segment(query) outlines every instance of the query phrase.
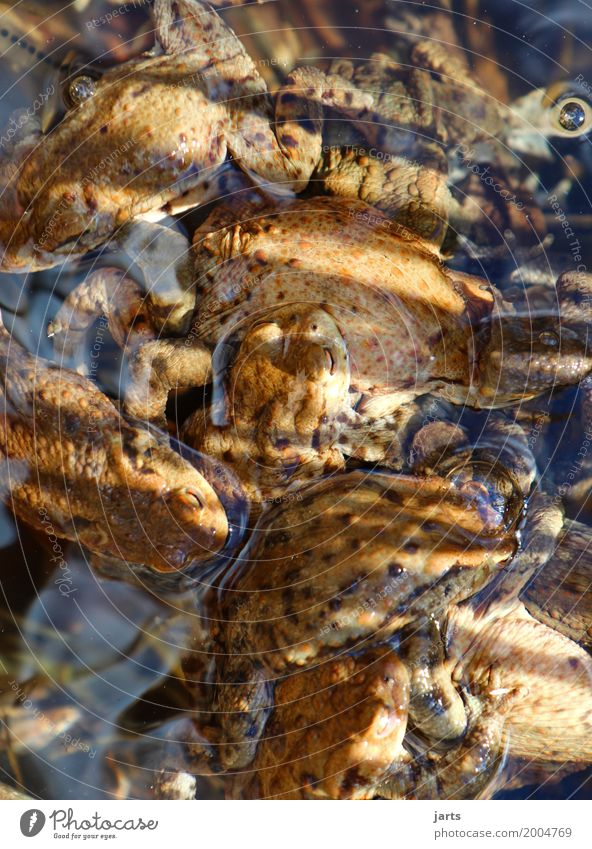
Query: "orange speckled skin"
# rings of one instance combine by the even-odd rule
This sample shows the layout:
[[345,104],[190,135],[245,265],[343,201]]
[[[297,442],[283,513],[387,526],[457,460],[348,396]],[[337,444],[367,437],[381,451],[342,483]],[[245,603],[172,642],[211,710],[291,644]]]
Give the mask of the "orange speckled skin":
[[80,542],[96,553],[151,567],[160,572],[172,572],[194,561],[209,560],[225,543],[228,533],[227,515],[216,494],[201,474],[171,449],[165,436],[161,440],[142,429],[130,425],[92,382],[75,373],[28,354],[0,328],[0,457],[4,495],[19,517],[46,533],[49,524],[56,535]]
[[[95,95],[68,112],[62,122],[27,153],[12,186],[16,208],[5,211],[0,232],[5,249],[2,267],[16,269],[48,266],[100,244],[120,225],[140,213],[159,208],[181,192],[175,181],[183,180],[183,190],[191,189],[210,169],[224,161],[226,154],[225,132],[229,122],[226,106],[210,95],[201,73],[212,57],[214,47],[202,38],[194,50],[137,58],[107,71],[95,84]],[[223,37],[214,49],[222,65],[232,47]],[[212,12],[211,22],[220,21]]]
[[226,333],[241,332],[241,322],[288,303],[317,304],[333,317],[349,350],[352,388],[368,394],[408,393],[410,397],[436,388],[440,379],[467,387],[471,376],[471,310],[487,312],[493,304],[491,293],[474,288],[468,298],[464,288],[433,254],[422,249],[418,239],[361,202],[324,198],[289,202],[254,218],[245,217],[244,223],[228,224],[228,210],[216,211],[193,237],[197,258],[197,313],[193,324],[202,340],[215,345]]
[[273,128],[274,104],[262,77],[235,34],[209,6],[196,0],[155,0],[154,21],[159,51],[108,70],[95,84],[95,93],[71,110],[51,133],[20,148],[17,168],[4,165],[1,171],[5,189],[0,217],[0,243],[3,247],[2,268],[15,271],[53,266],[70,256],[80,255],[107,240],[119,226],[143,213],[159,209],[192,191],[194,204],[199,203],[229,152],[244,171],[297,190],[304,188],[320,155],[323,104],[359,108],[372,103],[372,97],[352,90],[312,68],[295,69],[289,76],[275,112],[278,123]]
[[393,765],[406,756],[402,746],[406,729],[409,700],[409,675],[404,665],[390,649],[384,648],[369,651],[358,657],[347,656],[341,659],[331,660],[309,671],[293,674],[278,684],[275,690],[275,708],[251,768],[235,782],[234,794],[242,797],[291,799],[308,798],[356,799],[371,798],[377,786],[386,776]]

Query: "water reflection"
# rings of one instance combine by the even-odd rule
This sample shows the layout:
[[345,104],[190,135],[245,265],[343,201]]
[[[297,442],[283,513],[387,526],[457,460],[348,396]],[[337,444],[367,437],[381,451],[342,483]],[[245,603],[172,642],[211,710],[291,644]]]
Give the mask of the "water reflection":
[[[588,380],[572,388],[588,369],[588,294],[575,286],[559,320],[557,275],[565,270],[585,275],[589,261],[590,140],[586,125],[590,66],[585,36],[592,24],[576,3],[501,4],[469,14],[461,1],[430,17],[423,4],[370,2],[346,10],[334,2],[281,1],[222,12],[243,38],[261,76],[274,91],[293,67],[322,58],[379,99],[372,121],[333,101],[309,194],[355,195],[413,230],[425,251],[441,250],[451,268],[493,282],[504,300],[493,322],[472,314],[477,340],[490,352],[490,381],[499,393],[517,385],[504,437],[510,444],[487,443],[486,428],[499,419],[429,398],[414,409],[408,438],[392,423],[381,443],[370,427],[362,435],[362,450],[352,450],[351,433],[326,433],[344,409],[386,417],[384,398],[364,398],[355,380],[371,375],[366,391],[385,378],[358,352],[394,334],[416,345],[421,335],[413,323],[421,273],[402,280],[414,303],[372,301],[364,320],[350,316],[349,338],[338,308],[351,309],[355,275],[334,282],[333,314],[321,284],[310,320],[278,341],[279,312],[247,337],[227,334],[204,292],[202,317],[214,349],[214,390],[192,376],[187,393],[178,381],[166,407],[143,385],[164,426],[216,459],[199,458],[196,469],[219,493],[229,532],[221,563],[225,566],[260,509],[247,516],[240,463],[266,465],[270,444],[290,481],[300,465],[340,489],[344,469],[372,480],[378,461],[396,463],[454,490],[454,505],[439,497],[440,525],[420,512],[432,562],[444,557],[453,587],[459,559],[475,553],[462,522],[482,522],[486,540],[501,535],[500,563],[528,540],[532,480],[574,519],[589,521],[590,398]],[[1,775],[45,798],[153,797],[196,792],[188,773],[197,774],[199,796],[301,793],[403,795],[588,794],[583,775],[560,782],[565,772],[591,762],[585,720],[590,704],[588,524],[566,524],[553,557],[521,594],[526,610],[498,597],[480,620],[470,602],[421,622],[404,620],[384,636],[365,595],[386,564],[394,570],[402,537],[388,538],[389,523],[403,520],[374,506],[370,520],[359,509],[313,513],[324,535],[307,580],[287,575],[270,622],[246,623],[242,607],[233,630],[220,620],[209,586],[218,578],[214,568],[182,591],[175,582],[152,582],[147,569],[126,570],[127,584],[100,575],[121,576],[121,564],[86,564],[86,555],[65,542],[58,567],[44,529],[15,528],[9,512],[0,512],[2,543],[7,548],[0,704],[3,733]],[[3,87],[1,114],[21,133],[55,130],[66,107],[60,82],[78,80],[75,96],[88,94],[95,77],[153,45],[148,9],[136,3],[127,15],[109,16],[115,4],[78,1],[65,13],[59,3],[2,8],[0,44],[10,81]],[[165,248],[123,257],[114,250],[87,254],[113,227],[102,222],[101,239],[89,238],[82,261],[26,275],[3,274],[0,303],[14,338],[36,356],[60,360],[44,330],[64,300],[95,269],[114,265],[132,275],[157,327],[150,341],[159,341],[173,318],[181,325],[190,317],[192,262],[183,237],[184,284],[178,288]],[[273,194],[251,161],[237,182],[235,163],[226,163],[223,183],[203,191],[204,207],[182,216],[181,234],[189,237],[200,225],[221,235],[220,259],[228,292],[240,289],[246,323],[256,316],[250,283],[265,259],[252,250],[252,267],[240,268],[248,252],[251,180],[267,204]],[[253,658],[227,674],[220,670],[219,650],[280,653],[287,647],[311,642],[301,617],[322,598],[320,574],[341,575],[346,563],[351,572],[326,604],[335,619],[341,594],[352,586],[364,635],[311,669],[282,669],[276,684],[255,677]],[[131,310],[113,339],[103,323],[100,355],[91,360],[94,313],[76,339],[91,377],[116,402],[124,400],[129,365],[146,337],[142,311]],[[473,740],[488,718],[507,761],[494,750],[480,786],[457,789],[464,773],[455,735]],[[132,157],[122,133],[80,166],[103,189],[107,155],[111,176]],[[311,537],[310,514],[301,526],[289,519],[278,548],[295,570]],[[276,518],[305,508],[283,479],[261,499]],[[356,529],[379,552],[360,580],[361,550],[340,551],[353,533],[336,533],[333,549],[327,541],[336,526]],[[289,290],[320,244],[318,225],[292,251]],[[420,666],[414,640],[430,633],[429,658],[439,670],[431,689],[417,689]],[[273,595],[267,562],[258,551],[253,588],[259,614]],[[332,247],[345,266],[367,268],[367,254],[352,255],[347,226],[340,226]],[[253,756],[239,777],[214,774],[225,744],[229,766],[234,745]],[[215,733],[215,712],[229,705],[240,721],[224,738]],[[10,494],[4,479],[32,473],[9,456],[0,471],[3,498]],[[361,744],[371,741],[375,756],[359,769],[356,745],[343,745],[346,731]],[[210,428],[208,447],[179,427],[192,417]],[[336,780],[309,735],[317,733],[335,755]],[[219,194],[233,195],[235,210],[207,219]],[[2,141],[4,159],[23,154],[16,131]],[[86,220],[55,229],[55,244],[86,229]],[[451,720],[453,732],[428,734],[434,712]],[[3,241],[17,204],[11,194],[3,197]],[[256,705],[244,728],[250,704],[235,694],[247,678]],[[299,114],[292,139],[302,140],[311,127]],[[449,314],[426,300],[440,330]],[[441,675],[444,656],[457,661],[455,677]],[[414,388],[433,389],[417,377],[418,358],[411,355]],[[53,159],[37,172],[62,181]],[[449,377],[457,344],[442,353]],[[388,376],[407,379],[400,357]],[[524,365],[535,397],[525,402]],[[253,395],[270,402],[273,413],[266,417]],[[444,41],[451,64],[431,49]],[[10,166],[1,173],[4,190],[15,173]],[[389,53],[390,60],[367,60],[375,50]],[[427,363],[440,342],[428,338]],[[511,444],[515,424],[522,429],[522,442]],[[299,593],[308,599],[303,608],[291,609]],[[549,526],[550,552],[559,529]],[[394,613],[382,597],[386,623]],[[362,68],[353,69],[351,57],[363,57]],[[392,682],[384,689],[374,671]],[[477,70],[484,92],[472,84]],[[249,138],[249,112],[241,127]],[[97,312],[114,305],[110,295]],[[166,310],[183,301],[176,316]]]

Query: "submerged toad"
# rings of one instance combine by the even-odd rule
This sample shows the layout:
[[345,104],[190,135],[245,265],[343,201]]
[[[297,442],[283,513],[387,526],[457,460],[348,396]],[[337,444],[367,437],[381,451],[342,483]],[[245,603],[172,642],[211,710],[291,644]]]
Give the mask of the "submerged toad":
[[323,108],[328,105],[354,113],[372,104],[371,96],[347,86],[342,78],[328,76],[311,66],[292,71],[275,103],[256,67],[235,35],[210,6],[197,0],[156,0],[153,11],[157,46],[153,52],[112,68],[96,79],[89,71],[64,81],[65,117],[48,135],[40,137],[39,128],[28,124],[26,134],[15,147],[12,163],[4,162],[0,242],[2,249],[2,269],[17,271],[51,266],[96,247],[132,218],[160,209],[192,192],[192,198],[178,204],[197,204],[216,196],[215,175],[230,154],[243,170],[263,181],[298,191],[305,187],[321,150]]
[[[330,315],[314,306],[299,305],[281,309],[253,323],[235,357],[226,381],[227,391],[211,411],[196,411],[184,424],[181,433],[182,440],[208,455],[224,459],[240,478],[253,501],[283,496],[286,486],[342,468],[347,411],[351,406],[349,395],[349,369],[346,345]],[[351,411],[351,427],[355,425],[356,415]]]
[[467,697],[473,708],[474,716],[462,744],[442,754],[414,752],[405,735],[415,733],[409,723],[411,685],[409,672],[393,649],[383,647],[356,655],[330,660],[315,669],[292,674],[275,687],[276,704],[252,765],[229,782],[231,796],[242,798],[291,799],[368,799],[372,798],[415,799],[453,799],[476,798],[486,790],[495,775],[503,748],[503,729],[507,716],[524,695],[521,689],[488,693],[480,699]]
[[[427,504],[419,481],[414,497],[401,489],[402,477],[354,474],[340,479],[346,486],[316,489],[297,507],[284,507],[262,525],[259,536],[234,575],[222,585],[215,711],[221,733],[215,740],[217,756],[230,774],[227,785],[230,796],[262,798],[474,798],[495,792],[500,769],[526,783],[534,770],[551,776],[566,766],[591,764],[592,660],[575,642],[529,615],[515,596],[488,584],[472,599],[458,602],[469,591],[460,553],[457,518],[444,497],[433,506],[429,524],[417,506]],[[500,563],[499,579],[507,569],[510,587],[517,589],[512,570],[524,580],[523,567],[544,535],[546,519],[538,514],[517,555]],[[463,547],[477,569],[482,536]],[[352,505],[352,499],[369,508],[350,521],[341,513]],[[393,575],[392,560],[416,584],[410,595],[400,572]],[[383,509],[378,495],[388,478],[390,510]],[[503,555],[502,547],[489,549],[489,558]],[[346,586],[358,566],[359,580]],[[370,490],[374,499],[371,507],[363,497]],[[300,545],[289,542],[292,527]],[[554,560],[542,570],[553,574]],[[395,493],[400,503],[393,514]]]
[[[508,516],[492,510],[486,494],[476,498],[474,488],[435,475],[423,480],[409,476],[353,472],[318,484],[272,510],[259,524],[256,533],[221,586],[218,630],[217,687],[214,708],[221,731],[219,757],[226,769],[250,763],[273,703],[273,685],[292,669],[320,665],[327,658],[401,638],[412,675],[411,713],[424,732],[453,739],[464,734],[466,714],[453,687],[439,674],[426,671],[432,662],[420,659],[433,638],[430,627],[416,624],[426,620],[436,622],[452,602],[466,597],[483,585],[515,549],[515,541],[507,523]],[[442,704],[438,716],[427,716],[423,705],[429,697]],[[413,625],[407,640],[401,630]]]
[[[218,606],[212,616],[216,646],[210,739],[216,757],[229,776],[229,793],[236,796],[304,798],[473,798],[490,790],[509,744],[512,757],[520,758],[528,742],[513,743],[505,725],[528,713],[522,702],[535,699],[529,688],[538,674],[549,675],[550,665],[520,667],[521,651],[532,651],[539,642],[562,655],[587,657],[579,647],[538,621],[523,633],[515,622],[527,616],[517,599],[524,588],[533,597],[532,575],[538,575],[555,548],[563,517],[557,502],[535,489],[517,539],[517,519],[536,472],[521,429],[493,416],[490,434],[486,430],[473,448],[458,437],[459,426],[431,421],[412,440],[416,467],[425,477],[352,471],[291,494],[261,519],[252,538],[220,585]],[[491,631],[490,656],[473,656],[456,621],[465,623],[468,614]],[[579,684],[580,668],[566,662],[561,699],[575,686],[583,709],[592,696],[586,679]],[[540,742],[545,732],[557,736],[545,711],[534,757],[548,763]],[[517,627],[516,636],[497,658],[495,642]]]
[[[194,236],[194,286],[186,284],[176,294],[155,282],[144,298],[138,285],[117,271],[101,270],[69,296],[52,327],[61,351],[70,352],[98,310],[108,313],[113,335],[131,348],[133,380],[126,397],[127,409],[137,417],[162,421],[169,389],[201,386],[212,378],[212,351],[216,403],[209,414],[197,413],[183,427],[183,438],[194,447],[233,463],[255,500],[274,496],[276,488],[341,466],[345,455],[401,466],[399,433],[409,417],[408,402],[429,391],[457,404],[483,408],[499,407],[533,396],[555,386],[579,382],[592,369],[592,359],[584,337],[569,330],[575,319],[571,275],[562,275],[557,286],[557,304],[541,317],[523,309],[521,302],[509,303],[486,281],[449,270],[410,233],[362,203],[324,197],[269,206],[219,206]],[[189,276],[184,238],[174,235],[157,281],[182,257],[185,282]],[[577,297],[590,288],[590,278],[583,274]],[[141,341],[165,333],[183,337]]]
[[511,690],[519,686],[525,694],[509,711],[503,735],[512,759],[522,761],[522,768],[531,764],[552,774],[567,763],[586,765],[592,763],[592,659],[588,653],[567,637],[533,618],[520,602],[496,610],[495,604],[484,617],[470,601],[452,610],[447,627],[447,655],[456,662],[455,679],[461,680],[476,694],[490,687],[490,669],[496,669],[497,689]]
[[575,643],[529,616],[519,602],[511,609],[493,609],[485,622],[474,618],[470,603],[452,608],[447,627],[447,659],[442,671],[454,678],[457,697],[466,710],[467,726],[464,738],[444,745],[436,739],[429,748],[419,745],[412,717],[412,679],[400,653],[388,645],[326,660],[320,665],[279,678],[274,690],[274,706],[252,763],[229,779],[229,794],[241,798],[332,798],[453,799],[490,797],[504,780],[519,775],[520,784],[528,784],[530,774],[554,776],[569,764],[572,769],[591,764],[590,727],[592,704],[592,659]]
[[388,773],[392,765],[404,757],[403,740],[406,731],[410,689],[408,670],[391,649],[385,647],[329,661],[311,671],[298,672],[277,683],[274,695],[275,706],[264,737],[260,742],[252,768],[232,781],[232,795],[246,798],[368,798]]
[[210,560],[225,544],[229,530],[226,512],[212,487],[194,467],[170,448],[167,438],[128,423],[111,402],[90,380],[26,352],[1,326],[0,333],[0,460],[2,464],[2,493],[19,517],[36,528],[81,543],[93,552],[123,561],[146,565],[159,572],[174,572],[194,562]]
[[[107,313],[114,337],[132,347],[138,318],[164,337],[189,336],[172,345],[170,370],[184,371],[184,356],[196,357],[192,344],[210,346],[244,337],[252,322],[290,304],[316,306],[332,317],[348,348],[352,388],[367,395],[396,395],[399,403],[429,391],[439,391],[453,401],[491,408],[539,393],[542,385],[575,383],[591,368],[585,345],[561,328],[578,320],[573,311],[590,287],[589,274],[562,274],[556,294],[561,309],[542,316],[522,316],[520,302],[506,303],[493,286],[480,278],[453,271],[424,249],[413,234],[362,203],[331,198],[315,198],[271,205],[220,205],[195,233],[193,283],[187,284],[187,245],[182,237],[159,231],[154,236],[161,248],[166,241],[171,247],[143,297],[141,287],[120,272],[102,268],[70,295],[51,327],[58,346],[65,352],[99,312]],[[170,277],[181,257],[184,261],[183,285],[164,287],[165,270]],[[166,373],[167,348],[163,344],[158,366]],[[573,277],[578,279],[578,294],[573,295]]]
[[589,651],[592,647],[592,540],[589,526],[567,519],[558,540],[551,564],[540,571],[522,592],[521,599],[529,613],[535,618],[579,644]]
[[[200,204],[221,193],[216,187],[217,172],[229,156],[249,176],[282,192],[306,189],[316,167],[325,190],[355,198],[359,196],[393,211],[437,244],[441,243],[451,200],[445,184],[447,167],[436,144],[463,142],[467,149],[474,141],[503,132],[505,142],[530,135],[579,134],[590,127],[590,109],[583,98],[554,98],[543,92],[533,93],[524,108],[505,109],[476,84],[466,65],[428,43],[414,47],[411,68],[404,68],[381,56],[356,66],[340,60],[326,72],[312,65],[293,70],[275,99],[236,35],[209,6],[196,0],[155,0],[154,17],[157,46],[153,52],[113,68],[98,77],[88,71],[67,77],[64,84],[65,117],[45,136],[31,123],[15,145],[11,162],[2,163],[1,268],[15,271],[47,267],[84,253],[109,239],[121,225],[146,213]],[[351,119],[377,155],[376,160],[354,153],[353,161],[331,142],[325,146],[330,155],[323,160],[323,131],[328,107]],[[407,149],[417,144],[418,134],[424,136],[419,152]],[[581,110],[584,120],[574,120],[575,110]]]

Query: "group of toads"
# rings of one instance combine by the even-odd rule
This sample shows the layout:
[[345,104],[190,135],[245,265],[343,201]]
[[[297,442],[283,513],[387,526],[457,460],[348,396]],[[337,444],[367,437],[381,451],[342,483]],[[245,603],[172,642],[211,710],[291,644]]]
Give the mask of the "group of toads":
[[[0,334],[2,493],[20,519],[40,530],[47,516],[63,538],[83,545],[97,569],[174,593],[179,586],[209,587],[209,711],[186,746],[193,770],[223,774],[227,795],[242,798],[474,798],[491,796],[509,774],[520,784],[592,764],[592,619],[588,528],[565,518],[559,482],[538,468],[528,404],[565,387],[579,386],[574,433],[590,431],[592,352],[588,347],[592,277],[575,268],[512,288],[457,268],[462,254],[482,264],[510,249],[527,261],[545,241],[545,219],[531,181],[539,160],[553,159],[556,140],[582,137],[592,128],[592,106],[576,84],[559,82],[504,104],[480,85],[455,38],[446,2],[393,28],[392,50],[359,61],[343,58],[294,68],[274,95],[235,33],[211,6],[196,0],[154,0],[155,49],[99,74],[86,67],[66,74],[52,125],[28,120],[1,165],[1,270],[14,273],[47,269],[109,245],[113,250],[66,297],[49,326],[56,356],[51,362],[29,354],[3,326]],[[110,399],[86,373],[89,332],[102,315],[122,358],[120,397]],[[587,493],[586,463],[569,491]],[[196,220],[190,244],[178,221]]]

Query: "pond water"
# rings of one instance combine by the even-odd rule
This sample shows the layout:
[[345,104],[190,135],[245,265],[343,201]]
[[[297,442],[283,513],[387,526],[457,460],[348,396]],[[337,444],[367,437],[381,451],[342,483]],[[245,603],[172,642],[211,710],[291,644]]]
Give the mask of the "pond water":
[[[325,471],[340,492],[340,474],[380,475],[387,464],[372,441],[380,414],[366,428],[356,451],[329,449],[318,463],[319,432],[344,396],[359,417],[377,385],[421,402],[414,429],[453,421],[469,446],[497,468],[512,460],[512,482],[536,460],[536,485],[566,513],[566,536],[552,558],[536,603],[551,619],[584,622],[579,655],[592,705],[592,675],[582,659],[589,653],[592,521],[592,430],[588,358],[589,298],[592,263],[592,10],[581,1],[451,0],[430,4],[390,0],[297,0],[216,4],[254,61],[257,74],[274,93],[296,66],[340,70],[375,102],[358,112],[330,86],[323,99],[322,159],[305,191],[257,167],[267,143],[250,125],[265,109],[243,94],[228,71],[211,70],[222,42],[216,40],[196,79],[213,101],[230,102],[233,134],[250,136],[247,144],[197,167],[185,166],[205,138],[215,147],[224,131],[219,116],[172,152],[158,134],[172,120],[184,131],[188,109],[197,123],[206,109],[181,95],[175,112],[164,102],[192,84],[161,78],[170,87],[137,109],[117,92],[104,129],[93,115],[60,147],[44,147],[108,74],[154,47],[154,25],[148,1],[0,2],[0,247],[5,252],[0,280],[0,310],[17,348],[2,347],[3,419],[19,414],[32,435],[23,457],[3,451],[0,516],[0,781],[42,799],[157,798],[176,793],[207,799],[258,792],[223,774],[216,757],[221,738],[211,711],[220,664],[221,596],[228,585],[227,569],[250,537],[259,512],[288,511],[278,556],[297,558],[289,592],[305,580],[298,572],[309,541],[324,523],[322,544],[330,555],[336,519],[330,511],[316,523],[301,507],[298,486],[270,486],[249,512],[248,458],[264,467],[285,455],[285,470],[310,465],[309,483]],[[201,262],[216,256],[199,282],[204,300],[193,331],[214,351],[213,376],[169,393],[166,416],[149,425],[160,445],[171,443],[215,487],[229,519],[229,539],[205,565],[158,570],[114,560],[109,544],[85,544],[80,516],[63,516],[63,503],[76,506],[77,490],[64,466],[53,504],[26,495],[16,520],[8,502],[22,481],[46,473],[26,468],[27,451],[43,451],[44,426],[25,394],[11,388],[22,350],[68,369],[80,368],[120,409],[131,377],[129,361],[144,330],[145,310],[126,325],[126,351],[100,303],[63,357],[47,329],[68,295],[98,269],[116,266],[161,293],[187,294],[168,278],[197,228]],[[535,747],[531,758],[512,757],[529,735],[508,718],[505,751],[479,792],[484,798],[592,798],[592,753],[583,754],[569,715],[560,736],[563,755],[554,759]],[[285,278],[296,303],[330,313],[332,324],[310,330],[308,313],[279,347],[279,324],[260,320],[273,301],[264,298],[257,264],[272,267],[264,220],[296,203],[290,231],[270,231],[292,256]],[[496,523],[516,503],[477,464],[470,466],[467,508],[492,521],[484,536],[527,535],[533,492],[520,492],[521,518]],[[133,205],[170,232],[151,252],[86,238],[96,224],[115,230]],[[405,285],[372,299],[334,282],[352,273],[371,287],[393,272],[384,240],[410,240],[421,241],[422,270],[410,254]],[[183,191],[205,167],[213,185],[188,209],[161,208],[172,199],[170,162],[178,158]],[[454,393],[474,350],[492,354],[478,363],[479,380],[492,379],[493,403]],[[373,641],[403,654],[404,632],[389,632],[384,620],[361,629],[348,649],[354,657]],[[525,686],[542,686],[540,716],[554,699],[562,706],[568,681],[538,674],[531,649]],[[284,135],[284,154],[311,141],[315,118],[297,116]],[[487,443],[490,424],[504,416],[521,428],[523,442]],[[97,187],[92,215],[76,230],[73,206],[84,185]],[[271,610],[287,621],[283,639],[308,640],[289,603]],[[431,743],[410,721],[405,751],[421,761]],[[200,416],[211,423],[209,441],[190,445],[185,421]],[[351,213],[317,203],[354,184]],[[444,263],[446,291],[428,301],[422,280],[435,280]],[[395,545],[390,539],[351,586],[369,578]],[[17,196],[13,187],[29,132],[29,171]],[[448,433],[436,446],[447,459],[443,477],[462,488],[465,477],[451,478]],[[318,732],[322,745],[339,746],[351,731],[326,730]],[[59,438],[75,447],[81,439],[83,415]],[[263,328],[248,350],[240,346],[255,314]],[[319,555],[319,577],[309,595],[320,603],[328,586]],[[156,519],[142,528],[156,551],[161,530]],[[203,238],[219,209],[213,232],[228,225],[225,241]],[[439,739],[432,750],[443,759],[459,742]],[[330,154],[338,149],[348,162],[334,178]],[[229,420],[229,375],[241,415]],[[126,113],[128,138],[106,131]],[[563,296],[554,283],[562,272],[576,281]],[[162,81],[129,66],[146,88]],[[394,470],[415,474],[412,451]],[[342,358],[331,329],[336,322],[347,349]],[[370,517],[362,529],[366,545],[376,544]],[[260,447],[267,415],[273,451]],[[19,219],[32,232],[19,247]],[[248,652],[258,658],[261,625]],[[163,300],[156,336],[165,337]],[[249,240],[261,238],[262,248],[249,256]],[[421,473],[441,467],[426,455]],[[217,166],[227,174],[227,183],[214,184]],[[464,707],[483,696],[476,684]],[[269,388],[276,393],[274,405],[261,402]],[[438,521],[455,536],[449,514]],[[107,525],[115,503],[105,496]],[[40,515],[33,530],[25,510]],[[289,347],[304,332],[308,345]],[[254,661],[241,682],[258,674]],[[236,308],[230,327],[219,320]],[[341,366],[350,383],[337,384]],[[311,82],[306,97],[320,98]],[[231,703],[218,696],[221,713]]]

